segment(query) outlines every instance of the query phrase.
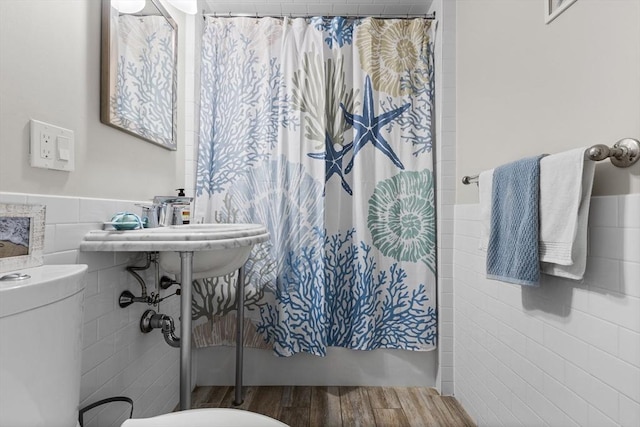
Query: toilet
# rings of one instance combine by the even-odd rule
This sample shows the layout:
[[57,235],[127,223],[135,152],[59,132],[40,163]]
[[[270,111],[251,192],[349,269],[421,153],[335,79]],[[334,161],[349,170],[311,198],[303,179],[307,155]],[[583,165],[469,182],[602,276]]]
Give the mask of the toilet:
[[[83,295],[87,265],[45,265],[0,274],[0,427],[78,427],[78,404],[80,397],[81,344],[83,320]],[[131,419],[124,422],[122,427],[158,427],[181,426],[200,427],[233,426],[280,427],[287,425],[266,416],[241,410],[216,408],[212,409],[196,409],[172,413],[144,419]]]
[[[0,274],[0,278],[9,278],[0,281],[0,427],[6,427],[73,427],[77,424],[81,369],[81,342],[83,318],[83,295],[87,265],[45,265]],[[15,278],[19,274],[28,275],[28,278]]]

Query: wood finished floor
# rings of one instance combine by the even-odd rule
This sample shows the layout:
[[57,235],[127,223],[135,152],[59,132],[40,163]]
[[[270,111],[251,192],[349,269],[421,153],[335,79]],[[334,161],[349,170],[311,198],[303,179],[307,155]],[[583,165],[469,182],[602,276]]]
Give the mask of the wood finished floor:
[[[243,404],[237,408],[263,414],[279,420],[293,427],[350,427],[354,426],[373,427],[470,427],[475,424],[454,397],[440,396],[435,389],[414,387],[334,387],[274,386],[250,386],[245,388]],[[222,386],[204,386],[196,388],[192,394],[192,408],[231,408],[234,395],[234,388]]]

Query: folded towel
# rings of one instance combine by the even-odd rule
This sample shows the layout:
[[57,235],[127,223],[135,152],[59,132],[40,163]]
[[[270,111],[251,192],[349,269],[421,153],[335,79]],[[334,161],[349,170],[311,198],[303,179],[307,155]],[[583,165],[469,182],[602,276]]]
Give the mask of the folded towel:
[[494,169],[493,180],[491,218],[491,228],[487,252],[487,277],[493,279],[521,285],[538,285],[540,269],[538,247],[539,186],[540,156],[522,159]]
[[586,266],[587,248],[587,232],[588,214],[595,167],[595,163],[585,159],[586,147],[544,157],[540,162],[540,257],[542,271],[547,274],[579,280],[583,278]]
[[489,240],[491,224],[491,211],[493,179],[494,168],[489,170],[479,173],[478,184],[481,228],[480,233],[480,242],[479,249],[486,251],[487,249]]

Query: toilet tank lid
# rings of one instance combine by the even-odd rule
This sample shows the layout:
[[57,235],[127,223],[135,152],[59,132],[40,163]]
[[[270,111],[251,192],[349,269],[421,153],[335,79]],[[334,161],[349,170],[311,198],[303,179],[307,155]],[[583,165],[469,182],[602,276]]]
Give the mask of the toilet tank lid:
[[[78,264],[76,265],[47,265],[14,271],[17,273],[27,274],[31,277],[23,280],[11,281],[0,280],[0,318],[12,315],[59,301],[77,293],[84,289],[87,265]],[[0,277],[9,274],[14,272],[0,273]]]

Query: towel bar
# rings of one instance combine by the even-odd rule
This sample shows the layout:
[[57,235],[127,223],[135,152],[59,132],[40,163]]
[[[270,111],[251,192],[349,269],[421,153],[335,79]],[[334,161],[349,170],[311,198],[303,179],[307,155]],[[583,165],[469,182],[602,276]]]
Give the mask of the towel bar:
[[[590,160],[599,161],[610,158],[612,164],[617,167],[624,168],[628,167],[636,163],[640,157],[640,140],[630,138],[626,138],[618,141],[611,147],[601,144],[594,145],[586,150],[586,155]],[[478,174],[471,176],[463,176],[462,183],[466,185],[478,182]]]

